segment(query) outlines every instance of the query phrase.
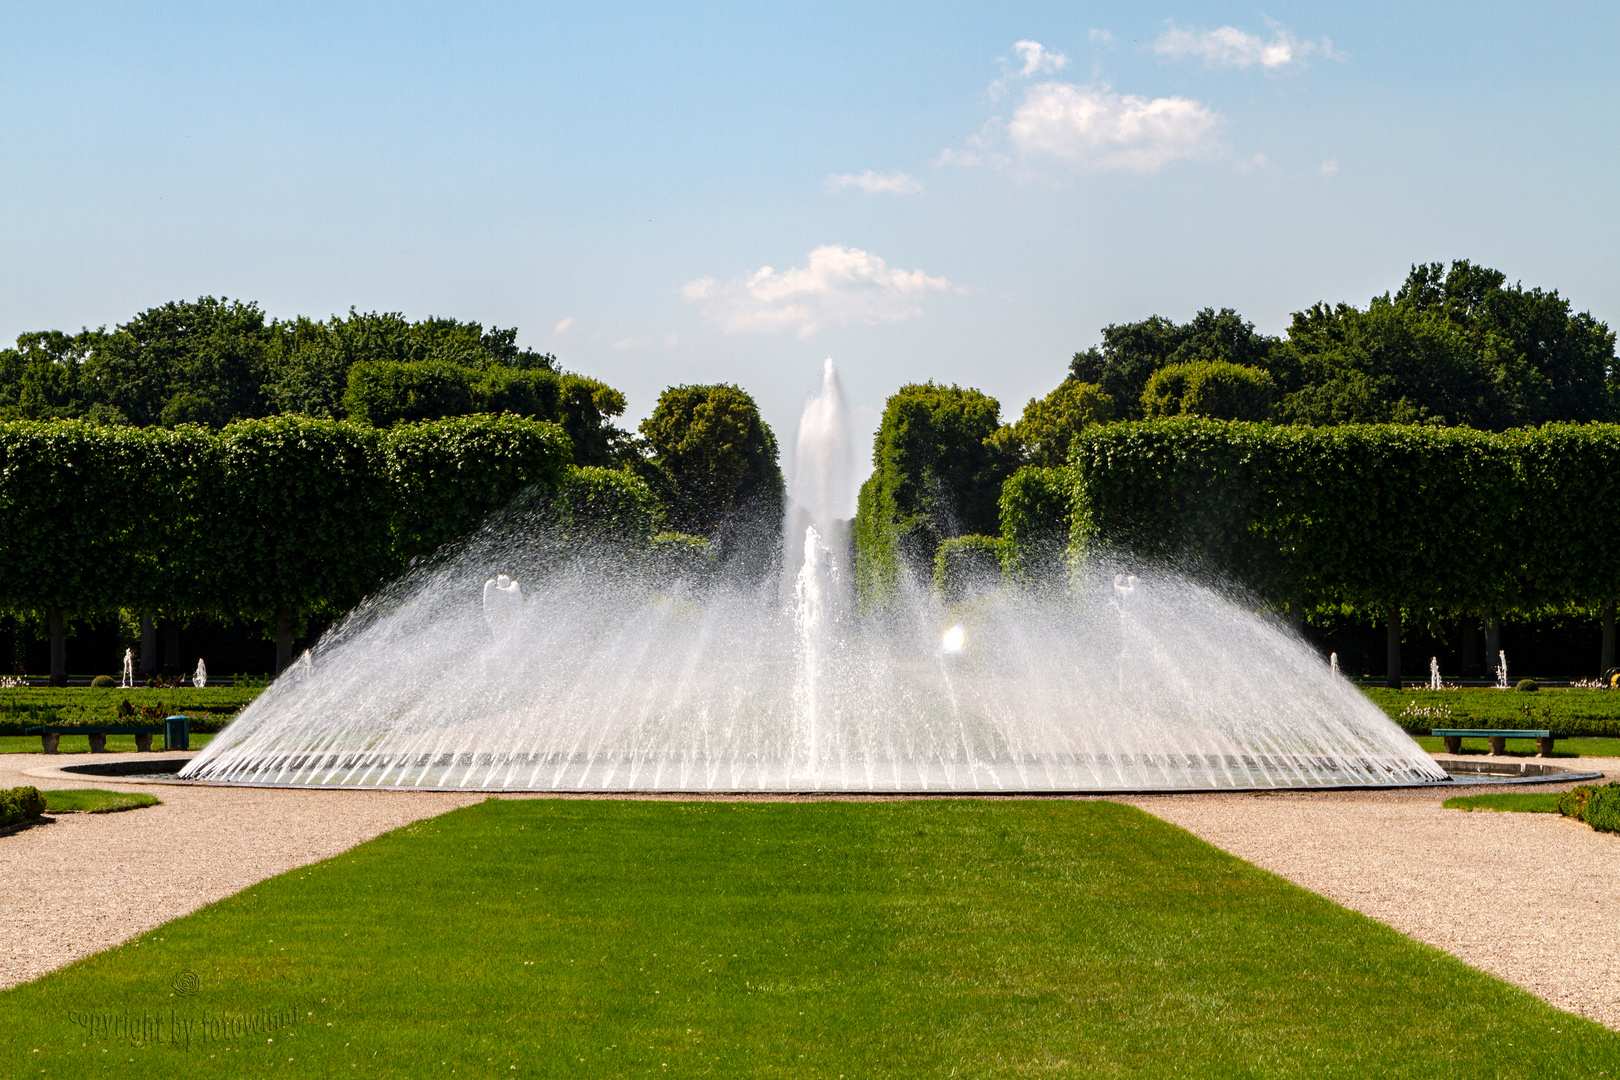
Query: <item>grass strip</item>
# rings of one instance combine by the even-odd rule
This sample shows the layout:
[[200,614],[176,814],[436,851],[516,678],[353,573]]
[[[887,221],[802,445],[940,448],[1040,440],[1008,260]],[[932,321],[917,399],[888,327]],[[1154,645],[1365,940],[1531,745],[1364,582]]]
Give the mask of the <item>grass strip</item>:
[[[0,736],[0,753],[42,753],[42,742],[40,736],[36,734],[24,736]],[[65,735],[60,737],[58,753],[89,753],[88,736],[80,735]],[[134,752],[136,748],[135,735],[108,735],[107,752]],[[207,745],[212,735],[193,732],[189,736],[191,750],[198,750]],[[165,746],[164,736],[160,733],[154,736],[154,752],[164,752]]]
[[0,1056],[18,1076],[212,1077],[226,1074],[353,1077],[894,1076],[1585,1076],[1620,1069],[1620,1036],[1222,852],[1137,809],[1109,802],[1050,800],[773,803],[523,799],[489,801],[388,834],[328,861],[287,873],[39,980],[0,993]]
[[138,792],[118,792],[99,789],[74,789],[52,790],[42,790],[46,803],[46,813],[80,812],[87,813],[108,813],[160,805],[161,801],[152,795]]
[[1453,797],[1444,801],[1443,808],[1476,811],[1545,813],[1558,813],[1558,793],[1498,793]]
[[[1620,757],[1620,739],[1602,738],[1575,738],[1555,741],[1552,758],[1606,757],[1611,758]],[[1507,757],[1537,757],[1539,749],[1533,740],[1509,737],[1505,745]],[[1483,737],[1461,739],[1461,754],[1475,753],[1486,754],[1490,752],[1488,739]],[[1413,735],[1414,740],[1427,752],[1440,753],[1445,751],[1443,738],[1425,735]]]

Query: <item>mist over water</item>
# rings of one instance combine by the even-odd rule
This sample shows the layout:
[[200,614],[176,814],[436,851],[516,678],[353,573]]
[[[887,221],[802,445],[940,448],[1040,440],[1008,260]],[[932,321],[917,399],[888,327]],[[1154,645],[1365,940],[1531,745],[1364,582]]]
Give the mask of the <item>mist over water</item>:
[[[1031,593],[990,583],[945,606],[927,583],[908,582],[895,609],[876,617],[855,613],[847,537],[855,458],[836,368],[829,359],[797,431],[779,577],[763,585],[740,584],[736,574],[683,579],[638,553],[608,546],[582,550],[537,511],[508,513],[444,561],[385,589],[321,640],[311,661],[284,674],[181,773],[185,778],[250,783],[527,790],[850,791],[1066,791],[1252,788],[1430,782],[1446,775],[1410,738],[1282,624],[1167,569],[1092,565],[1065,589]],[[497,617],[485,617],[485,582],[503,572],[520,582],[521,600],[506,591]],[[1141,575],[1134,588],[1115,587],[1124,572]]]

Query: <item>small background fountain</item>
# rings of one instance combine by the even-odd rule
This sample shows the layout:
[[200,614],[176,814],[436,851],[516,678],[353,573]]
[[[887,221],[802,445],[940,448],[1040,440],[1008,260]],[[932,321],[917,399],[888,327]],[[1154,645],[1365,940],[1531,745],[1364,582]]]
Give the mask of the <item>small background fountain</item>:
[[332,631],[225,729],[180,775],[199,780],[308,786],[621,791],[1034,791],[1189,790],[1407,784],[1446,779],[1432,758],[1286,626],[1168,569],[1093,563],[1064,589],[1042,592],[992,586],[947,606],[928,583],[907,580],[894,610],[865,617],[854,612],[847,538],[854,460],[837,372],[829,360],[800,425],[784,523],[783,572],[762,588],[723,576],[674,580],[632,560],[555,535],[544,516],[507,517],[449,556],[379,594]]
[[199,657],[193,677],[193,685],[197,688],[206,688],[207,682],[207,671],[205,663],[203,659]]
[[1508,689],[1508,666],[1505,653],[1505,650],[1499,650],[1499,661],[1496,672],[1497,680],[1496,685],[1498,689]]
[[134,670],[133,650],[127,647],[124,656],[120,687],[126,689],[133,688]]

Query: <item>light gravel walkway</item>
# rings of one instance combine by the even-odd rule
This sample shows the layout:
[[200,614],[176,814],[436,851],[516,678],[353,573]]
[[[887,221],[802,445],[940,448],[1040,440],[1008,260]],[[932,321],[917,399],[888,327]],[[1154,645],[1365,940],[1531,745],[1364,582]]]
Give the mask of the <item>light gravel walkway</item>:
[[[1620,839],[1552,815],[1464,813],[1440,808],[1449,791],[1423,791],[1142,797],[1122,798],[1243,858],[1499,976],[1559,1006],[1620,1030]],[[283,871],[330,857],[391,829],[486,798],[480,793],[315,791],[158,785],[138,787],[164,800],[163,806],[116,815],[61,815],[52,823],[0,838],[0,888],[9,900],[0,913],[0,987],[14,985],[115,944]],[[0,786],[125,788],[111,777],[39,778],[27,772],[101,760],[101,756],[0,754]],[[1557,762],[1620,777],[1620,760],[1582,758]],[[1469,787],[1469,792],[1562,790],[1571,785],[1540,785],[1515,788]]]
[[0,754],[0,789],[29,784],[41,788],[95,788],[148,791],[164,801],[162,806],[122,813],[56,815],[54,822],[0,838],[0,966],[0,988],[23,982],[109,947],[289,869],[324,859],[413,821],[485,799],[483,794],[307,791],[276,789],[223,789],[181,785],[130,786],[110,777],[85,776],[71,781],[25,775],[28,771],[107,760],[130,761],[132,754]]
[[[1413,791],[1145,797],[1122,799],[1185,829],[1228,852],[1457,956],[1562,1008],[1620,1030],[1620,835],[1599,834],[1579,822],[1548,814],[1461,812],[1440,807],[1450,791]],[[1607,773],[1604,781],[1620,778],[1620,759],[1559,759],[1556,764]],[[1566,785],[1470,788],[1466,793],[1568,790]]]

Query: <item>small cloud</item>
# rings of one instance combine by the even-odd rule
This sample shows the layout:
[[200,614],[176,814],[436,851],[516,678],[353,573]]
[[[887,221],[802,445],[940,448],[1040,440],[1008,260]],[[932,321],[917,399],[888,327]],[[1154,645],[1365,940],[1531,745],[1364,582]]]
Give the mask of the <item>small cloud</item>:
[[1245,69],[1257,65],[1268,71],[1279,71],[1303,65],[1306,57],[1314,53],[1329,59],[1338,58],[1331,43],[1326,37],[1315,41],[1302,41],[1286,28],[1272,22],[1272,38],[1268,41],[1256,34],[1227,25],[1208,31],[1179,28],[1172,24],[1151,46],[1154,53],[1174,59],[1193,58],[1202,59],[1208,66]]
[[559,336],[563,334],[574,324],[575,320],[573,316],[568,316],[559,321],[554,328],[554,335]]
[[1007,126],[1008,137],[1021,154],[1048,154],[1094,171],[1121,169],[1149,173],[1176,159],[1212,157],[1222,148],[1214,135],[1223,118],[1201,102],[1182,97],[1148,98],[1113,93],[1106,87],[1088,87],[1050,81],[1031,87]]
[[626,337],[618,340],[612,343],[611,348],[618,350],[624,350],[639,347],[642,343],[639,339]]
[[669,331],[664,336],[663,343],[666,348],[674,348],[679,344],[680,340],[679,332],[674,331]]
[[704,317],[726,333],[791,331],[803,338],[828,325],[873,325],[903,321],[922,314],[921,301],[929,294],[956,289],[945,277],[930,276],[921,270],[905,271],[889,267],[881,257],[863,250],[827,244],[810,252],[807,265],[778,273],[769,265],[723,284],[707,276],[682,285],[681,294],[688,302],[704,303]]
[[1088,31],[1088,37],[1091,42],[1108,46],[1112,46],[1115,41],[1115,34],[1105,29],[1093,28]]
[[1040,43],[1029,40],[1020,40],[1014,44],[1014,50],[1024,62],[1018,76],[1026,78],[1038,75],[1052,73],[1064,67],[1069,62],[1063,53],[1047,51]]
[[870,194],[896,194],[905,195],[920,194],[923,190],[922,184],[909,174],[903,172],[877,173],[871,169],[859,174],[831,174],[826,181],[826,188],[829,193],[835,193],[851,188],[855,188]]
[[1319,173],[1325,176],[1330,176],[1336,174],[1340,168],[1336,158],[1331,158],[1323,161],[1318,168]]

